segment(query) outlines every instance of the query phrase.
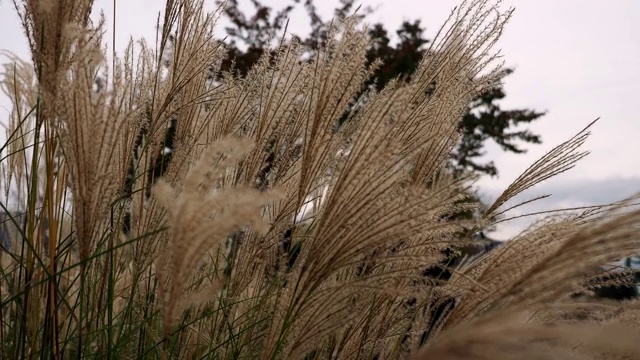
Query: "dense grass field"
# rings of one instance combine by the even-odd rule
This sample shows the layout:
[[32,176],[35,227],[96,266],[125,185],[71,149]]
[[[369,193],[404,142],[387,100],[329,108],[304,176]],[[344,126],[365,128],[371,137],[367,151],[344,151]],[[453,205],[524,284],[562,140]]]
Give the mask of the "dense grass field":
[[[105,21],[91,21],[92,0],[14,0],[32,55],[28,60],[6,53],[0,85],[13,104],[0,159],[2,193],[2,250],[0,254],[0,359],[74,358],[158,359],[639,359],[640,303],[595,300],[591,294],[599,288],[632,282],[632,273],[601,270],[602,266],[640,250],[640,211],[635,197],[596,207],[550,211],[545,219],[489,252],[462,259],[480,241],[473,235],[511,216],[507,201],[544,180],[567,171],[588,154],[581,149],[589,135],[591,123],[531,165],[494,203],[482,208],[469,196],[476,174],[453,175],[447,165],[449,153],[459,138],[457,123],[473,97],[497,85],[501,63],[494,45],[511,15],[483,0],[467,1],[454,10],[411,79],[397,79],[380,91],[370,89],[357,98],[374,69],[365,65],[370,40],[355,18],[335,19],[323,48],[313,52],[284,33],[246,77],[215,71],[225,55],[225,44],[214,37],[217,14],[203,11],[203,0],[167,0],[155,42],[133,41],[122,56],[106,61],[113,44],[102,37]],[[456,218],[455,213],[473,211],[472,218]],[[9,199],[21,206],[10,208]]]

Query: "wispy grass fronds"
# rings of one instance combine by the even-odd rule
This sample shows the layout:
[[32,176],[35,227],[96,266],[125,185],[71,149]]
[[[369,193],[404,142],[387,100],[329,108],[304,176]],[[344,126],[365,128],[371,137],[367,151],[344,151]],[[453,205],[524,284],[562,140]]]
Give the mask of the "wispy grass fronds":
[[203,300],[210,300],[220,288],[225,280],[221,270],[218,278],[214,278],[207,288],[195,294],[184,294],[185,289],[195,270],[207,260],[207,255],[213,249],[222,248],[229,234],[249,226],[257,235],[268,231],[268,225],[262,215],[262,209],[264,205],[276,199],[277,193],[266,193],[253,189],[232,188],[224,186],[224,179],[229,176],[225,172],[250,149],[246,141],[234,141],[230,139],[222,139],[213,144],[192,167],[186,175],[181,190],[176,190],[163,180],[158,180],[154,188],[154,194],[158,201],[167,209],[169,231],[166,247],[158,256],[156,267],[158,269],[159,295],[162,302],[165,320],[164,336],[167,336],[170,328],[185,309]]
[[[594,278],[594,269],[638,250],[639,213],[632,198],[607,206],[558,211],[488,254],[454,265],[449,254],[471,243],[470,233],[509,213],[508,199],[570,168],[587,154],[582,149],[589,127],[538,160],[483,213],[470,195],[474,174],[454,174],[447,160],[459,137],[458,123],[471,99],[496,85],[501,69],[499,53],[493,49],[512,13],[484,0],[467,1],[454,10],[411,79],[396,79],[383,89],[356,99],[380,63],[367,67],[368,36],[352,17],[333,22],[325,44],[315,52],[283,34],[244,77],[218,71],[226,46],[213,36],[219,12],[206,13],[202,1],[167,1],[154,44],[133,42],[107,66],[102,34],[105,22],[90,22],[92,1],[14,1],[29,41],[33,65],[7,53],[8,63],[2,67],[2,90],[13,103],[1,156],[3,226],[0,259],[0,349],[3,358],[68,358],[102,356],[117,358],[344,358],[508,358],[515,350],[526,356],[566,356],[577,353],[575,342],[587,341],[586,354],[612,350],[603,341],[612,337],[631,354],[637,354],[637,346],[618,334],[619,326],[637,325],[634,303],[625,304],[626,321],[616,321],[607,306],[598,306],[602,319],[569,323],[555,314],[561,308],[575,318],[583,309],[571,297],[595,286],[628,281],[628,277]],[[478,211],[480,217],[454,221],[456,213]],[[448,281],[429,275],[433,268],[452,273]]]

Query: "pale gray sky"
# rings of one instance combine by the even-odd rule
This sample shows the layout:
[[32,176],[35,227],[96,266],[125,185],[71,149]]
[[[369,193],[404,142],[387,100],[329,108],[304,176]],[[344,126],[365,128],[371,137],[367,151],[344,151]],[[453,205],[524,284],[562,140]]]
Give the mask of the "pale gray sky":
[[[505,108],[528,107],[538,110],[548,110],[548,114],[530,127],[533,131],[542,135],[544,144],[530,147],[527,155],[505,154],[493,145],[489,146],[487,158],[495,161],[501,174],[499,178],[480,180],[481,192],[492,199],[534,161],[554,146],[567,139],[597,117],[602,119],[592,130],[593,134],[585,148],[593,152],[573,170],[532,189],[531,194],[552,192],[554,197],[526,210],[590,204],[613,201],[640,191],[640,121],[636,106],[640,100],[640,0],[597,1],[593,0],[552,0],[520,1],[512,0],[504,2],[517,8],[499,44],[508,66],[516,67],[516,72],[506,80],[507,98],[502,103]],[[361,4],[375,7],[377,11],[368,21],[384,23],[392,33],[403,20],[421,19],[427,30],[427,34],[431,39],[458,1],[434,0],[361,0]],[[153,39],[157,17],[164,0],[117,0],[117,49],[122,50],[129,37]],[[11,2],[6,0],[0,5],[0,49],[6,49],[28,59],[25,41]],[[294,33],[306,33],[307,18],[294,13],[289,26]],[[494,236],[504,238],[519,231],[527,222],[502,225]],[[112,0],[96,0],[95,9],[104,9],[109,27],[113,18]],[[338,0],[317,0],[321,14],[328,18]],[[0,119],[7,117],[7,100],[0,97]],[[264,2],[277,8],[287,0],[270,0]]]

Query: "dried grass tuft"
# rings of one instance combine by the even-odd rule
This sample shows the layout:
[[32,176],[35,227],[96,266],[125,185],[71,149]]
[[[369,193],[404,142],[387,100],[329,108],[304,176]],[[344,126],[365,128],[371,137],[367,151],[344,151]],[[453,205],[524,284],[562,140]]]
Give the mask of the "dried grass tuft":
[[[468,233],[510,219],[506,201],[539,183],[570,169],[588,153],[582,150],[592,124],[536,161],[484,212],[469,196],[475,175],[453,176],[447,166],[448,157],[459,138],[458,124],[471,98],[496,85],[501,70],[500,55],[493,49],[512,13],[486,0],[466,1],[454,10],[410,80],[396,79],[385,88],[355,100],[377,65],[365,66],[370,40],[352,17],[333,22],[325,46],[308,56],[305,46],[283,35],[244,78],[231,73],[213,75],[225,54],[224,44],[214,39],[214,26],[221,12],[205,13],[202,0],[167,1],[155,44],[133,42],[108,67],[101,37],[105,22],[90,23],[91,1],[15,0],[32,53],[32,65],[7,52],[0,85],[13,104],[0,163],[4,218],[11,239],[0,253],[0,350],[3,358],[81,357],[102,352],[118,358],[410,358],[423,359],[596,358],[637,358],[638,302],[608,304],[575,297],[599,286],[629,283],[630,274],[593,274],[601,266],[640,249],[638,196],[602,206],[549,211],[541,222],[487,254],[446,266],[445,250],[472,245]],[[425,276],[425,269],[444,268],[452,274],[448,281]],[[454,213],[476,209],[482,216],[468,220],[448,220]],[[8,210],[10,197],[21,205],[18,213]]]

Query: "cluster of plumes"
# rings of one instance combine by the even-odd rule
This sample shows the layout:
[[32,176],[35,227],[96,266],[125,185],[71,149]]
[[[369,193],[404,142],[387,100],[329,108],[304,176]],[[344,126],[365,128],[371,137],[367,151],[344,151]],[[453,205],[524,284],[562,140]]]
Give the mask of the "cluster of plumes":
[[[632,200],[551,217],[491,252],[457,267],[447,283],[423,277],[424,269],[443,262],[443,249],[472,241],[467,236],[507,214],[506,201],[536,184],[567,170],[587,154],[579,150],[589,134],[586,129],[548,153],[521,176],[477,220],[445,220],[452,214],[477,207],[467,197],[473,175],[455,179],[447,170],[447,159],[459,136],[457,126],[471,98],[494,85],[501,65],[492,49],[511,14],[483,0],[471,1],[454,10],[410,81],[396,80],[379,92],[372,90],[354,108],[355,98],[372,72],[365,60],[369,39],[352,19],[339,19],[330,29],[325,47],[302,62],[307,49],[294,39],[280,44],[275,54],[267,53],[245,78],[224,74],[212,83],[210,69],[224,58],[223,44],[212,37],[217,14],[203,12],[203,0],[168,1],[156,46],[132,46],[106,71],[99,33],[103,26],[88,28],[92,1],[25,1],[20,13],[29,38],[36,72],[4,67],[3,88],[15,103],[11,125],[18,133],[31,123],[41,140],[46,165],[64,158],[57,170],[44,166],[44,200],[38,209],[31,208],[24,244],[36,243],[36,226],[46,217],[52,230],[45,254],[32,245],[3,252],[2,307],[0,334],[9,354],[107,351],[122,357],[142,357],[152,352],[179,357],[280,358],[394,358],[412,356],[419,359],[557,358],[579,352],[584,356],[640,354],[631,334],[637,335],[633,304],[627,309],[627,323],[605,319],[567,324],[552,312],[560,308],[566,318],[583,311],[569,296],[598,282],[597,277],[584,278],[593,268],[640,249],[639,210],[628,210]],[[25,149],[14,143],[2,176],[24,175]],[[67,185],[73,195],[71,229],[61,236],[66,219],[58,209]],[[173,126],[171,162],[163,163],[167,124]],[[161,179],[154,178],[154,168],[166,165]],[[39,275],[26,281],[23,267]],[[19,346],[22,333],[29,333],[28,345]],[[43,111],[24,116],[41,102]]]

